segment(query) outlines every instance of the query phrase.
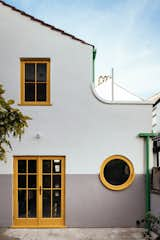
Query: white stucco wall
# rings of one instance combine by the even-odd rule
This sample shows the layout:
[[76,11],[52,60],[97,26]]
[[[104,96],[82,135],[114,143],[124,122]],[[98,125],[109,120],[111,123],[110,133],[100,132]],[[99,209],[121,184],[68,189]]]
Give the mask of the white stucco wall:
[[[133,162],[136,174],[140,174],[144,172],[144,140],[137,137],[139,132],[151,132],[152,110],[151,105],[109,105],[99,102],[93,95],[90,88],[90,84],[92,80],[92,47],[83,44],[59,33],[53,31],[5,7],[0,5],[0,80],[3,84],[6,90],[6,97],[15,99],[15,107],[19,103],[20,89],[20,57],[49,57],[51,60],[51,100],[52,106],[18,106],[24,113],[32,117],[29,126],[20,143],[18,140],[13,140],[13,151],[8,153],[8,158],[7,163],[0,163],[0,173],[12,173],[12,168],[13,155],[66,155],[66,172],[71,174],[76,173],[87,173],[91,174],[99,172],[100,165],[105,158],[113,154],[121,154],[126,156]],[[38,141],[35,137],[38,132],[41,137]]]

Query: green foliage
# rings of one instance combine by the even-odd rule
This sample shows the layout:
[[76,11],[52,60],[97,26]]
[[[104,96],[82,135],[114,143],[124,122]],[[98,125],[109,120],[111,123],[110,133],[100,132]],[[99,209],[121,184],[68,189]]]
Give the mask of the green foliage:
[[22,113],[19,109],[11,107],[14,103],[14,100],[8,100],[6,101],[3,96],[4,92],[5,92],[2,85],[0,83],[0,160],[4,160],[6,155],[6,150],[8,146],[11,150],[12,148],[9,138],[10,136],[17,137],[18,137],[20,141],[22,134],[23,134],[26,127],[28,127],[28,123],[27,123],[31,118],[22,114]]
[[142,220],[138,221],[140,220],[137,221],[137,226],[141,227],[145,227],[145,231],[144,233],[145,239],[153,239],[151,235],[151,232],[155,232],[153,233],[157,234],[158,238],[155,239],[160,239],[160,216],[158,215],[156,216],[150,212],[147,212],[145,216]]

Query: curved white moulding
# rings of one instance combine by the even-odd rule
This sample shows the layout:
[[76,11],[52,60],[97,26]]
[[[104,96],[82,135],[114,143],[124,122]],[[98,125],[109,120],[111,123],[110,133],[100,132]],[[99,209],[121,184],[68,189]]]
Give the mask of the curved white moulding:
[[95,87],[93,83],[91,85],[91,89],[92,93],[97,100],[105,104],[120,105],[153,105],[153,102],[149,101],[142,101],[144,100],[140,101],[117,101],[107,100],[101,97],[97,92]]

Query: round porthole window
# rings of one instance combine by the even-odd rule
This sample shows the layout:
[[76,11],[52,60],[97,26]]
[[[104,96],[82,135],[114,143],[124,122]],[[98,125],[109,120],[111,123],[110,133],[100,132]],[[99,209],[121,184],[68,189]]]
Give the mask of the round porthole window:
[[123,156],[119,155],[115,155],[108,157],[102,164],[100,170],[100,178],[105,187],[106,187],[112,190],[122,190],[126,188],[133,182],[135,174],[134,173],[134,169],[133,165],[129,159]]

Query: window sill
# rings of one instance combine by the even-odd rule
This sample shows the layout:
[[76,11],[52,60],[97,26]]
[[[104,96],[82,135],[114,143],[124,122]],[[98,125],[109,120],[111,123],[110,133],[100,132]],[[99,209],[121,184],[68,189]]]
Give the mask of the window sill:
[[21,106],[51,106],[54,104],[48,103],[19,103],[16,105]]

